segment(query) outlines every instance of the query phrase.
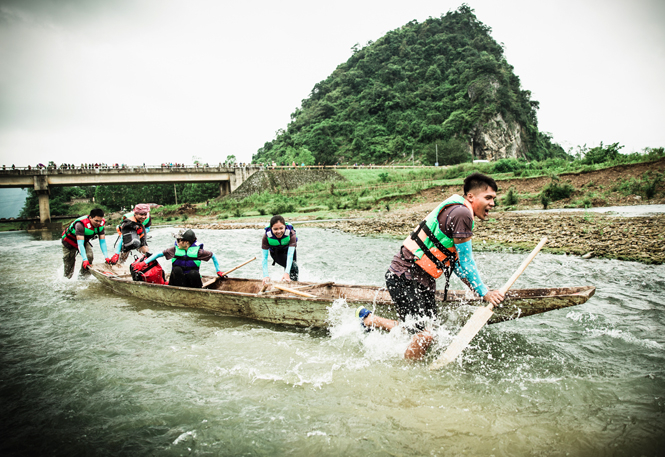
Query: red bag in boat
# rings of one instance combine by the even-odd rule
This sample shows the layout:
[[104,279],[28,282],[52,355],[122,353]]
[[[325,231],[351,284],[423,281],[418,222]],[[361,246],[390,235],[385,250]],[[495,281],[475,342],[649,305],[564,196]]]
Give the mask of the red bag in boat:
[[145,261],[151,255],[148,253],[140,258],[130,265],[130,272],[134,281],[143,281],[148,283],[161,284],[166,284],[164,271],[158,262],[155,260],[146,265],[146,268],[140,270],[136,269],[138,264]]

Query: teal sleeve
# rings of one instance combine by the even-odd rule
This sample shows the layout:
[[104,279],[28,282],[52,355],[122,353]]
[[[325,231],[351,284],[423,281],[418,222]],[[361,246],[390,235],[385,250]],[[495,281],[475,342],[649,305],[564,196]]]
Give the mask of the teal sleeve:
[[108,258],[107,245],[105,238],[104,239],[100,239],[99,244],[100,244],[100,248],[105,258]]
[[147,264],[159,258],[164,256],[163,252],[159,252],[155,254],[154,254],[144,261]]
[[79,252],[83,261],[84,261],[88,260],[84,244],[86,242],[83,240],[77,239],[78,249],[79,247]]
[[212,258],[213,262],[217,272],[219,272],[221,271],[219,267],[218,261],[215,255],[213,253]]
[[476,292],[482,297],[488,292],[488,288],[484,284],[481,279],[474,260],[473,258],[472,245],[471,241],[466,242],[455,245],[459,258],[459,262],[455,264],[455,273],[461,278],[466,279]]
[[296,247],[290,246],[287,251],[287,263],[285,269],[285,273],[290,273],[292,265],[294,255]]
[[145,230],[146,234],[149,233],[151,227],[145,227]]
[[262,250],[263,256],[262,266],[263,272],[263,277],[267,277],[269,276],[268,269],[268,260],[269,250],[265,249]]
[[119,235],[117,246],[115,253],[119,255],[120,255],[123,244],[123,239],[122,235]]

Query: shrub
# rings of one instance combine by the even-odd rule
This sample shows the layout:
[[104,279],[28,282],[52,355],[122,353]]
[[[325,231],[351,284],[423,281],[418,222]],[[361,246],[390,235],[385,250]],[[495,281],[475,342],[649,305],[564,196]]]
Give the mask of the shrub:
[[515,173],[525,168],[525,163],[516,159],[501,159],[493,164],[493,173],[507,173],[511,172]]
[[577,204],[578,207],[589,208],[593,206],[591,198],[589,196],[585,196],[585,197],[578,201]]
[[243,214],[240,208],[238,207],[236,207],[233,211],[234,218],[235,217],[243,217]]
[[263,216],[263,214],[264,216],[267,212],[266,208],[262,207],[258,208],[258,210],[259,214]]
[[541,192],[540,197],[541,204],[543,205],[543,209],[547,209],[549,204],[551,203],[551,199],[543,192]]
[[518,196],[513,187],[511,187],[506,194],[501,200],[501,205],[510,206],[516,205],[517,204],[519,199]]
[[182,216],[182,220],[185,221],[188,219],[188,215],[187,214],[183,214]]
[[580,163],[587,165],[597,164],[616,160],[620,155],[619,150],[624,147],[616,143],[603,147],[602,141],[599,146],[587,151]]
[[662,176],[660,174],[650,181],[647,181],[646,185],[645,186],[645,194],[647,199],[650,199],[654,197],[656,193],[656,189],[657,187],[660,183]]
[[650,172],[646,172],[642,179],[637,179],[633,177],[628,180],[625,180],[619,183],[614,189],[624,195],[636,194],[645,195],[648,200],[654,197],[658,186],[662,180],[663,176],[660,172],[654,176]]
[[295,206],[293,203],[287,202],[281,201],[283,202],[278,202],[273,206],[271,211],[272,215],[282,214],[292,212],[296,211],[295,210]]
[[571,184],[567,182],[560,184],[553,178],[552,182],[551,182],[546,186],[542,189],[541,194],[543,194],[552,201],[562,200],[570,197],[570,195],[574,192],[574,188]]
[[378,178],[379,182],[384,182],[382,183],[388,182],[390,181],[390,177],[388,173],[386,172],[381,172],[383,173],[379,173]]

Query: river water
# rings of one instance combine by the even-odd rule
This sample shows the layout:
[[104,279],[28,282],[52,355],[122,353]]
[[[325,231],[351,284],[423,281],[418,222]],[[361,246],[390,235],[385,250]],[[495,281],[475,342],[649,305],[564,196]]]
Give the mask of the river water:
[[[665,445],[665,267],[626,262],[539,254],[514,287],[556,287],[595,284],[597,294],[584,305],[485,327],[459,362],[441,372],[430,372],[425,363],[408,363],[401,358],[409,338],[397,333],[363,332],[344,302],[331,303],[331,328],[326,331],[288,328],[117,296],[103,288],[94,278],[63,279],[60,242],[22,232],[0,233],[0,386],[2,438],[1,455],[189,456],[238,455],[432,455],[662,456]],[[383,285],[383,276],[400,240],[360,237],[325,229],[299,228],[298,259],[302,280]],[[198,231],[198,236],[227,269],[259,253],[261,230]],[[489,287],[502,286],[526,255],[476,252],[476,260]],[[173,243],[171,228],[155,228],[150,245],[164,249]],[[261,278],[258,260],[231,275]],[[459,329],[441,326],[438,350]],[[276,267],[270,267],[273,278],[281,276]],[[203,272],[213,273],[213,266],[206,264]],[[102,257],[95,241],[96,261]]]

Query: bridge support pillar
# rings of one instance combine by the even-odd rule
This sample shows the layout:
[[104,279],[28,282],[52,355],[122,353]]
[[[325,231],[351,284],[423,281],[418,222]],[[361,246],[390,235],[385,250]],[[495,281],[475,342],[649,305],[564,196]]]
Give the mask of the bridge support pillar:
[[45,224],[51,222],[50,212],[49,195],[48,191],[38,191],[38,197],[40,216],[40,223]]
[[38,195],[38,199],[40,215],[40,223],[42,224],[51,223],[49,197],[48,178],[44,175],[39,175],[34,177],[34,189]]
[[220,195],[221,197],[228,195],[231,191],[230,187],[230,182],[228,181],[222,181],[219,183]]

